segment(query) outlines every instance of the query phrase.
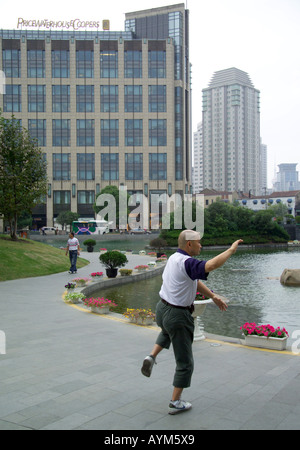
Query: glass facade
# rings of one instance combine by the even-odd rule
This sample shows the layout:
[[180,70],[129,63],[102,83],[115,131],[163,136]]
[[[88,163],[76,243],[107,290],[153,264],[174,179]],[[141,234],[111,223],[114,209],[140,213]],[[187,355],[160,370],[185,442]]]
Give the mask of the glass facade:
[[6,112],[22,112],[22,94],[21,96],[22,89],[21,85],[15,85],[7,84],[6,87],[5,95],[3,97],[3,111]]
[[175,5],[155,10],[126,14],[125,32],[34,30],[0,30],[0,68],[6,75],[6,93],[0,97],[0,108],[9,118],[12,112],[44,151],[48,164],[49,187],[46,211],[54,217],[65,208],[93,215],[91,210],[83,207],[91,204],[92,195],[111,183],[127,185],[128,191],[149,193],[159,190],[167,192],[185,192],[190,183],[188,174],[189,132],[189,87],[183,83],[187,60],[186,43],[186,18],[184,5]]

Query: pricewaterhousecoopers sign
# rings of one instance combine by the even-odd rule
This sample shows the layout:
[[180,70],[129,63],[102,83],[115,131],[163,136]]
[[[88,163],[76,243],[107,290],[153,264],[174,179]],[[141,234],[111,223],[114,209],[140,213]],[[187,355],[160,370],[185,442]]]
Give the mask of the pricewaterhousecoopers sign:
[[[79,19],[75,19],[67,21],[55,21],[46,19],[40,20],[33,20],[35,19],[26,20],[22,18],[18,18],[18,23],[17,28],[24,27],[35,28],[58,29],[64,29],[77,30],[89,28],[94,28],[98,29],[100,26],[100,21],[84,21]],[[109,30],[109,20],[103,20],[102,23],[103,30]]]

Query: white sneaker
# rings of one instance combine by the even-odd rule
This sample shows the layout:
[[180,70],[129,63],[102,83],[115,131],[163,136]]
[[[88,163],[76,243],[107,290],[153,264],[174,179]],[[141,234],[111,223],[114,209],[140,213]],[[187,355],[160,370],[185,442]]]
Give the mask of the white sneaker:
[[175,401],[171,401],[169,405],[169,414],[172,415],[178,414],[178,413],[186,411],[192,408],[192,404],[188,402],[181,400],[177,400]]
[[142,374],[147,377],[150,377],[152,372],[153,365],[156,364],[157,364],[154,357],[151,354],[144,359],[142,368],[141,369]]

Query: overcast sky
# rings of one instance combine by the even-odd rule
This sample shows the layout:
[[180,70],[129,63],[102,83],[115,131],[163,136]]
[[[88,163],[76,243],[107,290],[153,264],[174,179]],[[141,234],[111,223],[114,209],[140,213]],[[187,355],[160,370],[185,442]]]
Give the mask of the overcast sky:
[[[186,0],[187,7],[190,11],[190,59],[192,64],[193,112],[193,131],[197,130],[197,125],[202,119],[202,89],[207,87],[215,71],[235,67],[248,73],[254,85],[261,93],[261,135],[263,143],[268,146],[268,186],[270,186],[278,163],[299,163],[297,168],[300,172],[300,116],[299,112],[300,96],[300,61],[299,54],[300,32],[300,0]],[[125,13],[185,2],[173,0],[118,0],[102,1],[89,0],[78,2],[63,0],[52,0],[47,3],[33,0],[16,0],[8,1],[0,0],[0,29],[16,29],[19,17],[26,19],[46,19],[55,21],[77,19],[95,21],[110,20],[110,30],[115,31],[124,30]]]

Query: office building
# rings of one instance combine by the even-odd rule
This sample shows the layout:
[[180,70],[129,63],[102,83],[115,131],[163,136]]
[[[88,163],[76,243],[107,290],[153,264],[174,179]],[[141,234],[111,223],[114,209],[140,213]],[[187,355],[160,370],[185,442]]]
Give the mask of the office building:
[[[138,193],[146,195],[150,200],[153,193],[182,194],[191,193],[190,80],[188,12],[183,4],[125,14],[125,32],[103,31],[92,31],[58,30],[57,25],[67,26],[63,23],[53,23],[53,29],[0,30],[0,68],[6,75],[6,95],[0,95],[0,106],[6,118],[13,114],[38,142],[45,155],[48,166],[48,194],[44,204],[35,207],[34,216],[36,226],[53,225],[53,221],[61,211],[79,212],[80,217],[94,217],[93,205],[97,194],[107,185],[126,186],[129,194]],[[41,26],[37,21],[31,21],[30,26]]]
[[277,191],[289,191],[300,190],[299,174],[296,169],[298,164],[288,163],[278,164],[279,171],[277,174],[277,179],[273,187]]
[[203,89],[203,159],[204,167],[203,178],[204,188],[213,189],[219,191],[242,191],[260,195],[261,186],[260,173],[260,93],[254,86],[247,73],[235,68],[217,71],[213,76],[208,88]]

